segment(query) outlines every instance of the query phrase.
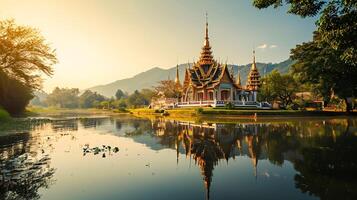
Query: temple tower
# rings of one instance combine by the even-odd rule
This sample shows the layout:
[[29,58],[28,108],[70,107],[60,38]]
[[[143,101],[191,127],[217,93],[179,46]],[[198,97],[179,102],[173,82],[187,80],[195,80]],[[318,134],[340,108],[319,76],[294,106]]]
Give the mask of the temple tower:
[[175,83],[176,85],[180,85],[179,73],[179,69],[177,68],[179,68],[178,63],[176,67],[176,72]]
[[260,83],[260,75],[257,68],[255,58],[255,50],[253,50],[253,62],[250,71],[248,75],[246,87],[246,89],[252,92],[252,96],[253,95],[251,100],[254,101],[258,100],[257,99],[257,91],[259,88],[261,84]]
[[206,22],[205,31],[204,46],[202,48],[201,54],[198,62],[201,66],[205,65],[207,66],[211,66],[213,63],[213,58],[211,48],[209,41],[208,32],[208,21],[207,12],[206,14]]

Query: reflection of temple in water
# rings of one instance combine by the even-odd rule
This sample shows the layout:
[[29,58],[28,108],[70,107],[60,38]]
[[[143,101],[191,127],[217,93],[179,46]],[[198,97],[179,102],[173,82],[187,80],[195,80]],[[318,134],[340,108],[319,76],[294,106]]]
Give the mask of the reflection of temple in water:
[[246,124],[202,124],[198,125],[193,123],[183,122],[173,122],[162,120],[152,121],[153,128],[157,136],[161,138],[161,142],[163,145],[167,145],[176,149],[177,153],[177,163],[179,160],[180,153],[184,153],[188,157],[193,158],[195,162],[200,168],[206,190],[206,198],[209,199],[210,192],[210,188],[212,180],[214,167],[221,161],[229,162],[229,159],[235,159],[236,156],[247,156],[251,159],[254,170],[253,172],[255,177],[257,176],[257,171],[258,159],[261,154],[260,141],[258,134],[258,128],[257,124],[252,125]]
[[[295,168],[291,172],[295,187],[304,193],[324,199],[356,199],[357,184],[356,180],[357,175],[356,168],[357,120],[347,119],[318,120],[310,119],[279,122],[274,121],[262,123],[251,122],[243,124],[206,123],[198,124],[187,122],[169,121],[162,119],[152,121],[138,118],[121,117],[119,118],[97,118],[58,120],[39,122],[30,125],[28,130],[35,130],[23,133],[0,136],[0,199],[40,199],[40,188],[48,188],[53,182],[54,169],[51,165],[50,153],[54,150],[53,144],[62,137],[69,137],[75,141],[76,130],[91,129],[98,129],[99,131],[93,133],[112,133],[120,137],[124,136],[132,138],[136,143],[141,143],[154,150],[158,150],[170,148],[176,151],[177,164],[184,156],[197,165],[196,173],[200,170],[207,200],[210,196],[210,190],[219,191],[220,187],[226,188],[230,183],[217,187],[218,180],[213,181],[214,168],[217,177],[217,172],[226,162],[232,164],[234,159],[247,161],[251,167],[249,175],[259,181],[265,174],[262,169],[262,160],[268,161],[272,164],[280,166],[287,160]],[[242,169],[233,169],[233,173],[240,173]],[[265,181],[261,185],[273,183]],[[236,184],[228,187],[236,188]],[[279,173],[284,166],[276,172]]]
[[345,174],[349,174],[347,178],[356,177],[356,159],[354,159],[356,152],[357,131],[355,121],[347,119],[337,120],[307,120],[279,123],[247,123],[243,124],[209,123],[196,124],[188,122],[170,121],[159,119],[152,122],[153,133],[159,138],[159,144],[177,150],[177,163],[181,154],[193,159],[200,169],[206,191],[206,198],[209,199],[214,169],[219,163],[223,161],[228,163],[230,159],[234,159],[238,156],[248,157],[252,163],[252,173],[257,181],[258,175],[258,160],[266,160],[275,165],[281,166],[285,161],[289,161],[298,172],[294,178],[296,187],[303,191],[309,191],[324,199],[335,199],[341,195],[351,197],[356,195],[355,191],[346,188],[357,188],[355,179],[346,179]]

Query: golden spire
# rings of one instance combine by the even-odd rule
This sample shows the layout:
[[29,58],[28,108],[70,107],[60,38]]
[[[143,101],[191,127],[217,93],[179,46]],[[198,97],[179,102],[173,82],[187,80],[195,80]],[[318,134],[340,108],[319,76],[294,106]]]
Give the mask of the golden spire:
[[177,63],[176,70],[176,74],[175,83],[178,84],[179,84],[180,80],[179,79],[179,67]]
[[197,62],[201,65],[212,65],[213,63],[213,58],[210,45],[209,43],[208,30],[208,17],[206,12],[206,23],[205,30],[204,47],[203,45],[199,61]]
[[253,61],[251,69],[253,70],[257,70],[255,58],[255,50],[253,50]]
[[208,31],[208,16],[206,11],[206,22],[205,33],[205,37],[204,46],[207,46],[205,47],[209,46],[209,42]]

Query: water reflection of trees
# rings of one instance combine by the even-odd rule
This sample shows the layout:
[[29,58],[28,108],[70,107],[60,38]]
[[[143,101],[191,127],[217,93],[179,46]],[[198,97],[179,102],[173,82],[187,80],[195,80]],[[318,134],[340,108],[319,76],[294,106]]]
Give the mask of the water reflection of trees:
[[106,117],[98,117],[94,118],[81,118],[79,121],[81,125],[85,128],[95,128],[99,126],[101,126],[107,122],[108,122],[108,118]]
[[319,197],[322,199],[357,199],[357,184],[356,180],[357,176],[357,147],[356,126],[355,121],[347,120],[345,128],[345,131],[340,131],[344,128],[339,123],[339,131],[330,128],[328,129],[332,137],[313,137],[312,140],[313,145],[304,147],[300,151],[302,155],[303,159],[299,160],[294,163],[295,169],[301,173],[295,175],[296,187],[302,191]]
[[76,119],[65,119],[63,120],[56,120],[52,121],[51,126],[52,130],[55,132],[71,131],[75,131],[78,130],[78,120]]
[[[145,133],[151,133],[152,129],[152,125],[150,121],[137,118],[135,118],[133,119],[127,120],[117,119],[116,123],[116,127],[118,127],[118,123],[122,124],[123,123],[124,123],[130,127],[133,129],[128,130],[125,132],[125,136],[131,136],[129,137],[141,135]],[[122,126],[123,125],[120,125],[120,129]],[[119,130],[118,128],[117,130]]]
[[28,133],[22,133],[6,136],[2,136],[0,139],[0,193],[0,199],[40,199],[38,192],[39,189],[48,187],[52,182],[52,178],[54,173],[54,169],[50,167],[50,159],[46,153],[42,153],[43,143],[38,137],[33,137]]
[[19,120],[15,120],[4,123],[0,123],[0,135],[1,133],[1,132],[7,134],[5,133],[12,132],[25,132],[31,130],[38,130],[42,128],[51,121],[48,119],[22,119],[24,120],[17,119]]
[[[335,199],[342,196],[346,199],[356,199],[357,193],[356,175],[357,163],[357,120],[338,119],[328,120],[314,120],[308,121],[304,120],[280,123],[223,124],[199,124],[164,120],[160,119],[152,121],[134,118],[88,118],[84,119],[54,120],[47,126],[55,132],[78,130],[79,125],[88,128],[103,126],[119,130],[124,129],[125,136],[132,137],[149,134],[164,148],[168,147],[176,150],[178,163],[180,155],[185,155],[193,159],[200,169],[208,199],[214,169],[220,161],[226,162],[239,156],[244,156],[250,158],[252,165],[252,173],[258,178],[258,161],[264,159],[275,165],[282,165],[287,161],[291,162],[296,170],[295,181],[296,188],[311,195],[314,195],[323,199]],[[39,199],[38,188],[47,187],[51,182],[54,171],[49,165],[49,158],[41,152],[43,141],[37,137],[33,137],[28,133],[14,134],[0,138],[0,199]],[[41,128],[45,127],[47,122],[37,126]],[[36,129],[36,125],[30,129]]]
[[152,122],[152,126],[161,144],[168,147],[176,149],[177,153],[177,161],[181,150],[188,156],[192,156],[200,168],[204,183],[207,189],[207,197],[209,197],[209,191],[212,179],[214,168],[220,160],[228,160],[235,157],[244,155],[250,157],[255,176],[259,159],[265,159],[276,165],[282,165],[285,161],[289,161],[293,163],[295,168],[299,173],[295,176],[296,187],[300,189],[304,192],[315,195],[324,199],[335,199],[339,196],[343,195],[348,198],[355,199],[357,192],[356,178],[357,176],[357,157],[355,156],[357,152],[357,139],[356,120],[339,119],[335,120],[318,121],[314,120],[310,121],[298,121],[287,123],[239,124],[195,124],[172,121],[156,120]]

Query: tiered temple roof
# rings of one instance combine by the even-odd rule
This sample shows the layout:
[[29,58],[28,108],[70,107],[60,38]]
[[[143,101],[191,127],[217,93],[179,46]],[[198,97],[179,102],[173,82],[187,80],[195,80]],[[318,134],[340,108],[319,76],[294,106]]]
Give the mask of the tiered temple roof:
[[227,70],[226,65],[222,65],[218,63],[215,61],[213,61],[212,65],[208,66],[209,67],[207,71],[205,69],[206,66],[203,66],[198,63],[194,63],[194,67],[192,69],[188,69],[188,74],[191,80],[191,84],[196,88],[201,88],[205,87],[208,88],[212,88],[219,84],[224,74],[224,71]]
[[[211,48],[208,33],[208,23],[206,20],[204,41],[202,49],[200,53],[199,60],[186,68],[184,82],[183,80],[182,90],[184,94],[183,101],[187,101],[186,99],[196,100],[198,99],[203,100],[208,99],[207,93],[213,91],[219,91],[226,92],[229,87],[231,91],[231,95],[224,95],[225,100],[229,99],[233,100],[239,95],[241,95],[237,93],[240,91],[248,91],[248,93],[241,93],[246,95],[251,91],[257,91],[260,86],[260,77],[255,61],[255,52],[253,52],[253,62],[248,76],[246,85],[244,87],[241,82],[240,72],[238,72],[237,78],[233,77],[233,69],[228,71],[227,64],[223,64],[214,59]],[[222,98],[222,93],[215,93],[215,98]],[[204,96],[198,97],[197,93],[202,93]],[[177,76],[175,81],[179,80]],[[212,94],[209,99],[212,100]],[[178,69],[176,73],[178,76]]]
[[255,57],[255,51],[253,51],[253,61],[250,72],[249,72],[247,81],[246,85],[246,89],[248,90],[257,91],[260,86],[260,75],[256,66]]
[[212,65],[213,63],[213,57],[209,41],[208,32],[208,22],[206,21],[205,38],[204,42],[204,46],[202,48],[201,54],[200,56],[199,65]]
[[[186,88],[190,85],[196,88],[213,88],[220,83],[223,76],[226,71],[229,74],[226,64],[222,64],[213,59],[211,48],[209,41],[208,32],[208,24],[206,21],[204,44],[201,51],[199,61],[193,63],[193,67],[186,69],[184,84]],[[231,81],[234,82],[234,80]]]

